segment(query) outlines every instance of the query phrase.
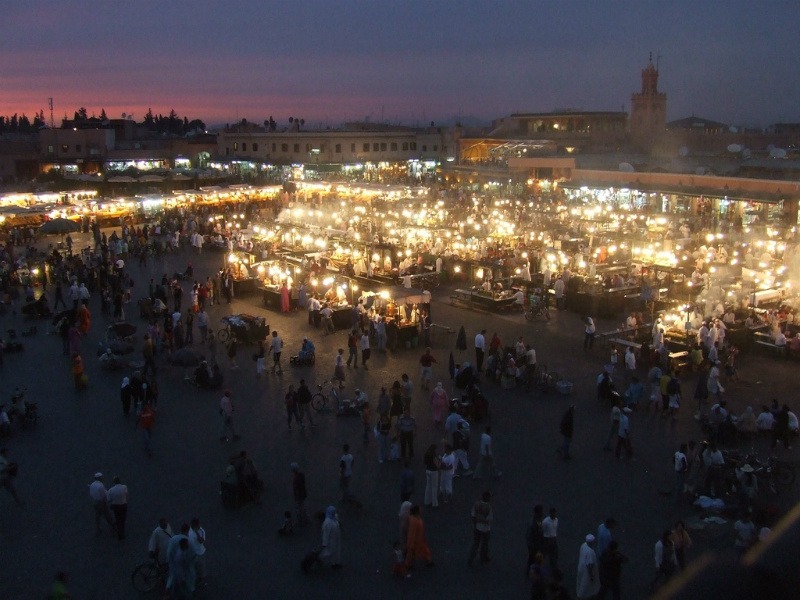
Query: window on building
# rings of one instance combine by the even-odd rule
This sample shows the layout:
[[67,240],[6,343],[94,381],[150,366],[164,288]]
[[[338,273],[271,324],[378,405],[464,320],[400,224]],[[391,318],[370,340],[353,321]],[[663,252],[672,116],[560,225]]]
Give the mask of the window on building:
[[242,151],[247,151],[247,143],[244,143],[243,141],[242,146]]
[[75,148],[76,152],[77,153],[81,153],[82,149],[82,148],[81,144],[76,144]]
[[407,151],[409,146],[408,142],[403,142],[402,145],[402,149],[403,151]]
[[436,152],[438,151],[438,145],[434,145],[433,147],[433,151]]
[[252,150],[255,151],[253,152],[258,151],[258,143],[253,143],[252,146]]
[[374,152],[378,152],[379,150],[379,143],[373,143],[373,150]]
[[233,150],[236,151],[238,151],[238,146],[239,146],[238,142],[234,142],[233,146]]
[[281,151],[284,152],[288,152],[288,145],[287,143],[283,143],[282,145],[281,143]]
[[363,146],[363,152],[369,152],[370,146],[370,144],[368,143],[364,143]]
[[443,152],[445,152],[445,154],[448,150],[448,146],[446,145],[444,146],[443,147]]
[[341,144],[336,144],[335,147],[335,153],[340,154],[341,152]]
[[306,153],[307,153],[311,152],[311,144],[306,144],[305,149]]
[[427,152],[427,145],[422,145],[422,152]]
[[387,149],[387,142],[386,144],[385,142],[380,144],[380,150],[382,151],[386,151]]
[[63,144],[61,147],[61,151],[62,153],[66,153],[69,151],[69,147],[67,144]]
[[271,148],[272,148],[272,152],[276,152],[276,143],[272,143]]
[[295,143],[293,146],[293,152],[295,153],[299,153],[300,151],[300,145],[299,143]]
[[48,154],[53,154],[54,152],[54,146],[52,145],[48,145]]
[[392,142],[390,145],[390,150],[393,151],[397,151],[397,146],[398,146],[396,142]]
[[356,145],[355,143],[351,143],[351,153],[355,153],[356,151]]

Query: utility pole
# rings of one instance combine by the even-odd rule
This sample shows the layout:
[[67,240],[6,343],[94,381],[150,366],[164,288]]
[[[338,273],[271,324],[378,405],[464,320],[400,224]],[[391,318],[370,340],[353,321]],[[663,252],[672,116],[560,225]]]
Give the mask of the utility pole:
[[48,103],[50,111],[50,128],[54,130],[54,108],[53,97],[49,97],[48,99]]

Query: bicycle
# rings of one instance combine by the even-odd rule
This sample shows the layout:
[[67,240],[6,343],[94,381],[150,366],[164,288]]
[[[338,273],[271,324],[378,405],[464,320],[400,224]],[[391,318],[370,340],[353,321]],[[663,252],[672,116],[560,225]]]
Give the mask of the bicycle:
[[312,397],[311,401],[311,405],[314,410],[319,413],[327,413],[334,411],[333,404],[338,409],[340,402],[340,397],[339,393],[344,387],[340,385],[338,386],[334,385],[335,380],[329,380],[317,386],[318,390]]
[[166,583],[166,578],[168,571],[168,565],[160,563],[156,557],[135,567],[131,575],[132,586],[139,592],[143,594],[149,593],[164,587]]
[[526,321],[531,321],[538,317],[545,317],[545,319],[549,321],[551,317],[549,311],[548,307],[545,303],[541,302],[537,302],[532,304],[523,312]]

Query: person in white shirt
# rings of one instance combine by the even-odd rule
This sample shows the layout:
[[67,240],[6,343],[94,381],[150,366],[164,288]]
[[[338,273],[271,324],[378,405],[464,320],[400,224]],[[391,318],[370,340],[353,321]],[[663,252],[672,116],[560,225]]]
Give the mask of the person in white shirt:
[[320,311],[320,315],[322,319],[322,324],[323,330],[325,335],[335,332],[335,328],[332,319],[333,312],[331,308],[326,304]]
[[475,337],[474,344],[475,348],[476,362],[476,370],[480,373],[482,370],[486,347],[486,343],[485,338],[486,330],[482,329]]
[[771,432],[774,426],[774,415],[772,414],[767,406],[762,406],[762,412],[758,416],[756,420],[756,427],[757,431],[762,432]]
[[191,549],[195,556],[195,565],[198,579],[204,579],[206,569],[205,569],[206,533],[200,522],[199,518],[195,517],[190,521],[190,529],[188,534],[189,544]]
[[114,477],[112,487],[107,490],[107,500],[114,515],[116,524],[118,539],[123,540],[125,537],[125,525],[127,513],[128,501],[128,490],[127,486],[122,484],[119,477]]
[[151,559],[157,559],[160,564],[167,565],[167,550],[169,542],[173,535],[171,528],[166,518],[163,517],[159,519],[159,525],[152,531],[148,544],[148,554]]
[[491,475],[496,478],[503,474],[496,469],[494,462],[494,457],[491,434],[492,430],[491,426],[486,426],[485,430],[480,439],[479,460],[473,475],[473,480],[478,480],[482,479],[488,475]]
[[101,519],[105,519],[110,527],[114,528],[115,524],[108,506],[107,490],[102,481],[103,475],[100,471],[94,474],[94,480],[89,486],[89,496],[94,508],[96,531],[98,535],[102,532],[100,525]]
[[584,351],[591,350],[593,346],[595,337],[596,329],[593,319],[588,316],[584,318],[585,330],[585,334],[583,347]]
[[371,353],[369,336],[365,329],[361,334],[360,343],[362,366],[365,370],[368,370],[367,361],[369,360]]
[[277,369],[277,374],[282,374],[282,367],[280,363],[280,359],[284,343],[282,339],[274,329],[272,332],[272,337],[270,343],[270,348],[269,352],[273,355],[273,362],[272,373],[275,374]]
[[545,554],[550,564],[551,572],[557,568],[558,554],[558,549],[557,540],[559,520],[557,516],[557,512],[555,508],[551,508],[548,516],[542,520],[542,529],[544,540],[544,546]]
[[637,366],[636,363],[636,358],[632,347],[628,347],[625,354],[625,366],[627,375],[630,376],[636,375],[635,374]]

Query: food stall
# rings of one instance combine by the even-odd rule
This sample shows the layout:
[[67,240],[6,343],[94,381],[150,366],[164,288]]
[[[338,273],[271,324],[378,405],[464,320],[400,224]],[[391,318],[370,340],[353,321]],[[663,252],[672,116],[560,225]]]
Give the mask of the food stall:
[[298,307],[298,294],[297,289],[302,273],[302,268],[298,265],[283,259],[261,261],[254,266],[258,281],[256,287],[262,295],[265,308],[281,311],[282,288],[285,283],[288,290],[290,311]]
[[258,259],[256,255],[243,251],[235,250],[226,254],[226,261],[223,268],[230,270],[234,296],[237,297],[250,294],[255,293],[259,281],[255,269],[255,265]]

